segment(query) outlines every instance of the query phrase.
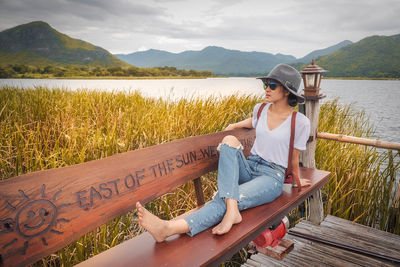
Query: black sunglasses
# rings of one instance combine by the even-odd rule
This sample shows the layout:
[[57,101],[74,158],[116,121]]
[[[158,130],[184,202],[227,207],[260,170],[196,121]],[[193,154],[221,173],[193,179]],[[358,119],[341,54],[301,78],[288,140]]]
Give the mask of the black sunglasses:
[[275,90],[280,84],[272,81],[268,82],[269,81],[262,82],[264,83],[264,87],[265,91],[269,86],[271,90]]

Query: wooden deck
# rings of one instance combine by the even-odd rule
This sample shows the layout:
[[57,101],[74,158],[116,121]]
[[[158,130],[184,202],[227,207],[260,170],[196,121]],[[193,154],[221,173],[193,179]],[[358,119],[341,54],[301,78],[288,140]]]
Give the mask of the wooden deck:
[[260,253],[253,255],[243,266],[331,266],[400,266],[400,236],[392,234],[358,224],[332,216],[327,216],[320,226],[316,226],[306,220],[299,223],[293,228],[291,228],[285,238],[295,243],[293,251],[281,261],[266,256]]

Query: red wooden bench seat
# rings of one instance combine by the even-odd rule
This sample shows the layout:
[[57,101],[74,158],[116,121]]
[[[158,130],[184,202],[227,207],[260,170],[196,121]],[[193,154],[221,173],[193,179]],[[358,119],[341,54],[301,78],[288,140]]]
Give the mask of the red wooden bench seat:
[[243,211],[242,214],[243,219],[241,223],[233,226],[229,233],[221,236],[216,236],[211,233],[211,230],[207,230],[193,237],[184,234],[172,236],[162,243],[156,243],[150,234],[146,232],[134,238],[124,242],[102,253],[97,255],[78,265],[79,267],[90,266],[134,266],[138,265],[143,266],[198,266],[209,265],[216,266],[225,260],[230,258],[238,251],[245,246],[268,227],[280,220],[289,212],[307,198],[314,192],[322,187],[328,180],[329,172],[313,169],[305,168],[301,168],[301,177],[306,177],[312,181],[312,186],[308,187],[304,187],[300,193],[292,189],[291,185],[284,185],[284,191],[282,195],[271,203]]

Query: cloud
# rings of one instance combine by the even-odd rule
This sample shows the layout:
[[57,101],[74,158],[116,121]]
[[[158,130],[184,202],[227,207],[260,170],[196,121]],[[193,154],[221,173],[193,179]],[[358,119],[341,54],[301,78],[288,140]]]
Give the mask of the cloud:
[[179,52],[188,49],[201,49],[210,45],[217,45],[232,49],[290,54],[301,57],[313,50],[327,47],[347,39],[357,41],[365,37],[376,34],[389,35],[400,33],[400,1],[396,0],[345,1],[311,0],[306,1],[288,0],[247,0],[202,0],[150,0],[146,1],[132,0],[97,0],[89,1],[67,0],[0,0],[0,30],[36,20],[46,21],[54,28],[73,37],[85,40],[115,53],[130,53],[144,47]]
[[88,20],[103,20],[111,17],[132,15],[137,16],[157,16],[163,14],[164,10],[162,9],[156,9],[140,3],[135,3],[130,1],[120,0],[107,1],[101,0],[82,1],[78,0],[11,0],[7,1],[3,0],[1,4],[3,9],[6,9],[10,15],[26,15],[30,13],[37,16],[51,17],[58,16],[70,16],[79,17]]

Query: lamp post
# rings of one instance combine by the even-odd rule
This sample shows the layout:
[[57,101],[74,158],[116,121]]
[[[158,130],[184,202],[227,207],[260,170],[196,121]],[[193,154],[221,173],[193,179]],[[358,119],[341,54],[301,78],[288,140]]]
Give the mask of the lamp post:
[[313,58],[311,64],[301,71],[303,77],[304,85],[304,91],[305,91],[304,95],[306,99],[315,100],[320,99],[322,95],[320,94],[319,94],[322,75],[322,73],[326,72],[327,71],[316,65],[314,60]]
[[[304,83],[304,91],[305,105],[301,107],[305,114],[310,120],[310,137],[307,143],[307,149],[301,153],[300,159],[304,167],[315,168],[315,158],[316,140],[318,128],[318,123],[320,108],[319,100],[325,97],[324,95],[320,94],[320,86],[322,74],[327,71],[316,65],[314,59],[313,59],[310,65],[301,71]],[[324,218],[324,213],[320,189],[309,199],[310,207],[309,212],[310,210],[309,220],[316,224],[320,224]]]

